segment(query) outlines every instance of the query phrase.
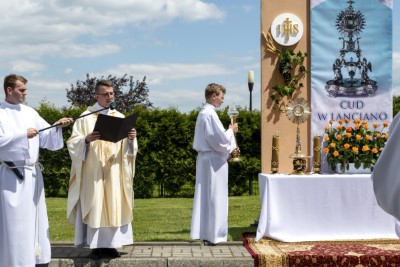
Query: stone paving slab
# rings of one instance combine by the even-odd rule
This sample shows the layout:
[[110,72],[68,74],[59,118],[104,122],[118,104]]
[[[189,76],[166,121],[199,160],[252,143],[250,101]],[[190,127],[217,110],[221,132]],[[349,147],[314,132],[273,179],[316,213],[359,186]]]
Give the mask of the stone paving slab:
[[110,259],[93,260],[89,258],[90,248],[79,248],[75,247],[70,243],[52,243],[52,259],[48,267],[70,267],[74,266],[91,267],[109,267],[130,266],[134,267],[138,266],[143,267],[194,267],[198,266],[205,267],[217,267],[221,266],[226,267],[241,267],[254,266],[254,261],[253,259],[241,242],[231,242],[221,243],[216,246],[207,246],[200,242],[140,242],[117,250],[122,254],[120,258]]

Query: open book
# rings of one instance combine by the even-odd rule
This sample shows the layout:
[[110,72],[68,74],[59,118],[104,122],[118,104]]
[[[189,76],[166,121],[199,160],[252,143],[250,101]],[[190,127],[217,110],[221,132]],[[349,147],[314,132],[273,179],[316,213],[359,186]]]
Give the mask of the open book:
[[110,141],[115,143],[127,137],[128,133],[131,129],[135,127],[137,117],[140,112],[136,112],[131,115],[124,118],[117,117],[105,115],[103,114],[99,114],[93,131],[98,131],[100,134],[100,140]]

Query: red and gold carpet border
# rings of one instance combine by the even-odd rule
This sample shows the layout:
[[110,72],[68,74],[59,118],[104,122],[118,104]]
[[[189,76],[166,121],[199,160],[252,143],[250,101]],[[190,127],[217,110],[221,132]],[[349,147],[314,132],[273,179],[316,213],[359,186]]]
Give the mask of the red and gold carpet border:
[[244,245],[254,259],[254,267],[301,267],[314,266],[329,267],[333,266],[340,267],[344,266],[348,267],[352,266],[356,267],[381,266],[400,267],[400,240],[396,239],[353,240],[324,241],[306,242],[281,242],[265,237],[258,242],[254,242],[255,233],[244,232],[242,238]]

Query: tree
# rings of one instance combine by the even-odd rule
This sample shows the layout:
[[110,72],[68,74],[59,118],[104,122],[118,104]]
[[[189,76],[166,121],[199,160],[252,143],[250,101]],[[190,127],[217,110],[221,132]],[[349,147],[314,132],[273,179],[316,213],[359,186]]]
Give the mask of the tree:
[[[106,78],[103,76],[99,79],[95,77],[89,77],[88,73],[87,76],[86,81],[82,81],[78,80],[75,85],[71,84],[71,89],[66,88],[68,101],[73,106],[81,108],[94,104],[96,101],[94,96],[95,86],[98,81],[102,79],[111,80],[114,85],[115,101],[117,105],[117,108],[120,112],[125,113],[133,109],[135,105],[139,105],[147,109],[153,108],[153,104],[149,101],[148,96],[149,90],[145,81],[146,79],[146,75],[141,82],[133,80],[133,76],[127,76],[127,74],[120,78],[110,75]],[[129,89],[125,93],[124,89],[127,85]]]

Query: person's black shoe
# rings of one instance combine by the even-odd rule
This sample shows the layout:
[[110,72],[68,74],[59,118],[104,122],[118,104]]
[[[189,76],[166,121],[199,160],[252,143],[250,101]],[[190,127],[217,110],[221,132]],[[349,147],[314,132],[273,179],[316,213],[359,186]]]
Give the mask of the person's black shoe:
[[205,246],[215,246],[218,244],[214,243],[213,243],[207,240],[203,240]]
[[92,249],[90,255],[89,253],[89,257],[93,260],[98,260],[102,258],[103,252],[102,254],[102,249],[100,248],[95,248],[97,249]]
[[103,248],[103,250],[102,248],[104,255],[112,258],[117,258],[121,256],[119,252],[114,248]]

